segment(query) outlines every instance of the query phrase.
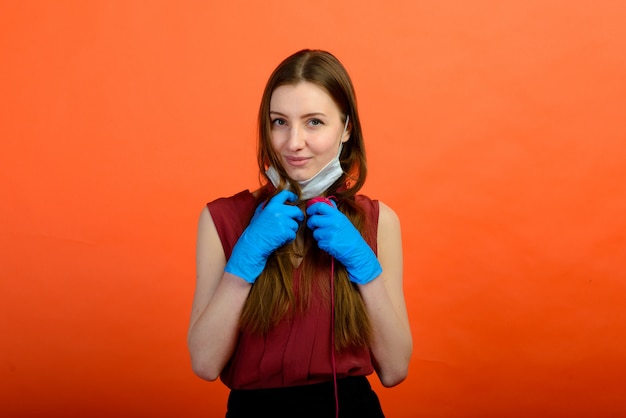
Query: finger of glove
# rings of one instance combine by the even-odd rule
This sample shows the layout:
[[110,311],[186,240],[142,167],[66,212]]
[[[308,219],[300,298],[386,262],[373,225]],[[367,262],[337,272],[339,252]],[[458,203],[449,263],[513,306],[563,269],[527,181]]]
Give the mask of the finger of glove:
[[344,265],[353,264],[358,264],[358,256],[364,251],[367,244],[357,230],[351,225],[344,225],[346,228],[339,228],[335,227],[331,228],[326,227],[312,228],[314,238],[317,242],[319,247],[341,261]]
[[300,222],[304,219],[304,215],[301,209],[295,205],[286,204],[286,202],[293,202],[297,200],[297,196],[292,192],[287,190],[283,190],[273,198],[267,205],[264,210],[279,216],[286,216]]
[[292,203],[297,201],[297,195],[294,193],[288,190],[282,190],[277,194],[269,201],[268,206],[271,205],[282,205],[288,202]]
[[262,212],[265,206],[265,203],[260,203],[255,210],[254,214],[252,218],[252,220],[253,220],[259,216]]
[[277,227],[286,231],[288,231],[289,234],[293,233],[295,238],[295,235],[299,228],[299,222],[293,218],[289,218],[285,217],[277,226]]
[[331,253],[336,256],[347,257],[354,251],[354,247],[360,244],[360,237],[356,237],[352,235],[346,235],[322,228],[313,231],[314,237],[318,243],[319,247]]
[[286,206],[279,208],[266,209],[266,211],[259,216],[259,222],[262,223],[265,228],[275,228],[280,227],[283,225],[289,225],[293,229],[297,229],[304,218],[304,215],[298,207]]
[[306,210],[307,215],[311,216],[316,215],[330,215],[334,213],[340,213],[335,206],[331,206],[324,202],[317,202],[308,207]]
[[285,204],[281,204],[277,205],[267,205],[259,215],[255,217],[262,220],[263,223],[275,224],[276,223],[283,223],[288,220],[292,220],[295,222],[300,222],[304,219],[304,215],[302,211],[299,207]]
[[281,208],[281,213],[294,220],[298,222],[302,222],[304,219],[304,214],[303,212],[299,207],[290,205],[283,205]]
[[325,215],[321,214],[311,214],[307,220],[307,226],[313,230],[322,228],[330,230],[334,233],[341,234],[345,232],[349,232],[350,230],[355,229],[352,223],[339,211],[335,211]]
[[316,241],[319,248],[334,257],[337,255],[334,246],[331,245],[329,241],[324,236],[320,235],[319,230],[315,230],[317,231],[313,231],[313,235]]
[[299,208],[285,205],[277,208],[273,207],[267,207],[260,212],[251,220],[250,224],[246,229],[247,234],[260,240],[263,240],[279,233],[283,229],[287,229],[291,231],[295,231],[299,228],[298,217],[304,217]]
[[255,218],[269,206],[273,207],[277,207],[284,204],[285,202],[289,201],[293,202],[297,200],[297,196],[292,192],[288,190],[283,190],[275,196],[268,202],[263,202],[259,204],[255,210],[252,220]]
[[316,242],[317,240],[317,245],[323,250],[327,249],[329,245],[329,236],[328,231],[327,231],[323,228],[313,229],[313,239],[314,237]]
[[294,240],[298,229],[298,223],[290,219],[289,222],[258,230],[256,232],[253,236],[248,236],[251,238],[250,245],[250,251],[254,252],[256,247],[263,256],[267,256],[283,245]]
[[259,219],[255,228],[255,235],[259,235],[260,238],[266,237],[279,236],[284,233],[295,233],[299,227],[298,220],[280,213],[273,216],[261,216]]
[[320,216],[310,216],[307,220],[306,224],[308,228],[314,231],[322,226],[324,223]]

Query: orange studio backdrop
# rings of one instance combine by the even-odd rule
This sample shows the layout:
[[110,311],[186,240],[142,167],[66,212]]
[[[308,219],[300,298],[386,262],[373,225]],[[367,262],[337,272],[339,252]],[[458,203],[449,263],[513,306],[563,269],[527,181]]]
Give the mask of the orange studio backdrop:
[[328,49],[346,64],[356,86],[368,150],[370,176],[363,192],[392,206],[402,220],[405,261],[405,290],[414,339],[414,352],[407,380],[395,388],[383,389],[374,375],[371,379],[388,417],[626,417],[626,307],[626,24],[626,5],[617,1],[335,1],[88,1],[0,1],[0,357],[0,417],[205,417],[224,416],[227,390],[220,382],[205,382],[192,374],[186,347],[186,333],[195,278],[195,233],[197,218],[205,202],[259,185],[255,165],[256,111],[266,79],[281,59],[303,47]]

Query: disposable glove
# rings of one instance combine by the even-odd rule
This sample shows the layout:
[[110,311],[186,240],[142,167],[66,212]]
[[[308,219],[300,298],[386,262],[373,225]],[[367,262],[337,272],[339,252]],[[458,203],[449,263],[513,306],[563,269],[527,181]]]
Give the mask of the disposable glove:
[[332,206],[322,200],[310,205],[306,211],[308,216],[307,225],[312,231],[319,247],[344,265],[351,281],[360,284],[366,284],[378,277],[382,272],[382,268],[376,256],[370,247],[365,241],[360,233],[346,216],[337,209],[335,204],[331,200]]
[[225,271],[237,276],[249,283],[254,283],[265,267],[268,256],[277,249],[283,245],[294,240],[300,223],[304,220],[304,215],[301,209],[296,206],[287,204],[287,202],[295,202],[298,198],[292,191],[284,190],[275,195],[267,204],[261,204],[256,208],[255,213],[250,223],[239,238],[225,267]]

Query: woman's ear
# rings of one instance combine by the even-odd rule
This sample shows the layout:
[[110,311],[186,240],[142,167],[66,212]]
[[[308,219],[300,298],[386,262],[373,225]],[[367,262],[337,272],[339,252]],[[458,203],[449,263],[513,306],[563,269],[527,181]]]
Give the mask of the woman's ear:
[[350,138],[351,137],[352,123],[349,119],[349,116],[347,116],[343,134],[341,140],[342,144],[343,143],[347,142]]

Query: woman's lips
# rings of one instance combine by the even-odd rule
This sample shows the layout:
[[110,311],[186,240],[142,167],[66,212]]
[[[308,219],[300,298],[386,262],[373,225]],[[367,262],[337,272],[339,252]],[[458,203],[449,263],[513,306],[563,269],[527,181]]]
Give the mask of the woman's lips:
[[289,165],[296,167],[301,167],[305,165],[309,160],[309,158],[305,157],[291,157],[287,156],[286,155],[285,160]]

